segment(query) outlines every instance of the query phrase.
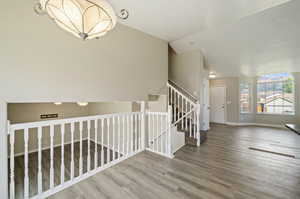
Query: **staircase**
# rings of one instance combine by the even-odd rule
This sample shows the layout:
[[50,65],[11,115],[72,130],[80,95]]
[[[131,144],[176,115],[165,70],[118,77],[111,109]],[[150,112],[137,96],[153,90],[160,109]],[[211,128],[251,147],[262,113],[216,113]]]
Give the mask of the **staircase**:
[[196,97],[195,97],[186,90],[175,83],[169,80],[167,84],[168,90],[168,104],[172,111],[172,125],[176,126],[177,131],[181,132],[185,134],[185,144],[192,146],[198,146],[205,141],[206,136],[202,136],[200,132],[200,105]]

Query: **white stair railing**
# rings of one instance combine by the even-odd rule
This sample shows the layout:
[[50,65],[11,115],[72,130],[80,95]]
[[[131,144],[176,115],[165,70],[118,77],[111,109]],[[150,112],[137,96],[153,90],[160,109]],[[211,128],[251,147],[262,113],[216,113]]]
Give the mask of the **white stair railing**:
[[[103,115],[77,118],[17,124],[8,125],[8,131],[10,150],[10,165],[9,170],[10,176],[9,181],[10,199],[21,198],[45,198],[90,176],[132,156],[146,149],[142,140],[145,138],[145,132],[142,128],[145,116],[144,112],[136,112],[130,113]],[[24,176],[15,176],[16,169],[15,166],[16,155],[24,155]],[[23,189],[16,190],[16,177],[24,179]],[[36,157],[37,161],[29,158],[33,152],[37,153]],[[23,141],[15,139],[23,137]],[[37,173],[36,179],[31,177]],[[51,140],[46,144],[47,139]],[[23,147],[19,148],[22,142]],[[16,141],[18,141],[18,146],[16,146]],[[65,170],[69,168],[69,173]],[[49,183],[44,183],[46,179]],[[59,151],[56,147],[60,147]]]
[[171,118],[169,113],[165,112],[147,112],[148,120],[148,139],[147,150],[169,158],[174,158],[173,154],[171,150],[171,132],[170,134],[171,128],[170,129],[171,123]]
[[179,91],[184,89],[183,88],[179,88],[175,83],[170,84],[168,81],[167,85],[168,89],[168,104],[171,106],[172,110],[172,124],[174,125],[178,125],[179,128],[186,133],[186,136],[197,140],[197,146],[200,146],[200,105],[191,94],[187,93],[186,95],[187,91],[183,92]]

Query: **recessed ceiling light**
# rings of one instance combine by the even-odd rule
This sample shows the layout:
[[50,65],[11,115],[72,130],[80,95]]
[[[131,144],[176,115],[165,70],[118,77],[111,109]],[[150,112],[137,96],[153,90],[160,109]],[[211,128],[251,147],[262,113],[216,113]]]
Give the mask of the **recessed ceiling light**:
[[61,105],[63,103],[61,102],[56,102],[53,104],[57,105]]
[[88,104],[88,102],[78,102],[76,103],[80,106],[87,106]]
[[210,79],[212,79],[216,78],[216,74],[214,73],[210,73],[209,76]]

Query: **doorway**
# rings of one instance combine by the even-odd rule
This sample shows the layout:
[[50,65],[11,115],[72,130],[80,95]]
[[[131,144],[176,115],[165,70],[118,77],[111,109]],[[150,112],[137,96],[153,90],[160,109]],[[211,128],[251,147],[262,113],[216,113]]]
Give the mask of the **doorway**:
[[226,92],[226,87],[211,87],[210,90],[210,122],[224,124],[225,122],[225,110]]
[[203,112],[202,119],[203,117],[202,121],[201,130],[204,131],[208,131],[210,128],[210,101],[209,103],[210,96],[209,85],[209,81],[208,79],[204,79],[203,82],[203,97],[202,114]]

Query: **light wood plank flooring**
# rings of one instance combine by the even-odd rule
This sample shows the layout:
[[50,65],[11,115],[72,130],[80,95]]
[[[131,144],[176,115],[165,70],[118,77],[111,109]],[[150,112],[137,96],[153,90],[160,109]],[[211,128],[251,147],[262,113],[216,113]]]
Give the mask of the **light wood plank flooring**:
[[[165,199],[189,198],[216,199],[248,199],[252,198],[259,199],[277,199],[281,198],[292,199],[300,199],[300,137],[292,132],[285,130],[255,127],[231,127],[219,125],[214,125],[208,135],[208,140],[199,148],[186,146],[176,153],[175,158],[171,160],[154,154],[149,152],[143,152],[131,158],[88,179],[50,197],[52,199],[99,199],[104,198],[121,199],[146,199],[151,198],[156,199],[160,198]],[[258,151],[249,150],[249,147],[256,147],[295,155],[296,159]]]
[[[31,197],[37,194],[38,186],[38,153],[36,152],[28,155],[29,161],[29,169],[28,173],[29,177],[29,194]],[[24,156],[20,156],[15,158],[15,187],[16,199],[20,199],[24,198]],[[42,159],[43,191],[49,190],[50,184],[50,149],[42,151]],[[61,183],[61,147],[54,147],[54,182],[55,186],[60,185]],[[70,166],[71,158],[71,144],[67,144],[65,147],[64,159],[65,167],[65,181],[69,181],[71,172]],[[74,177],[79,176],[79,167],[80,147],[80,143],[76,142],[74,145]],[[87,171],[88,141],[83,141],[82,149],[83,169],[83,173],[86,173]],[[95,168],[94,167],[94,160],[95,144],[91,141],[90,147],[91,163],[91,169]],[[98,158],[98,165],[101,165],[101,145],[97,144]],[[103,146],[104,161],[104,165],[107,161],[107,148]],[[113,159],[113,152],[114,151],[110,150],[110,161],[114,160]],[[118,153],[115,153],[115,158],[118,158]]]

